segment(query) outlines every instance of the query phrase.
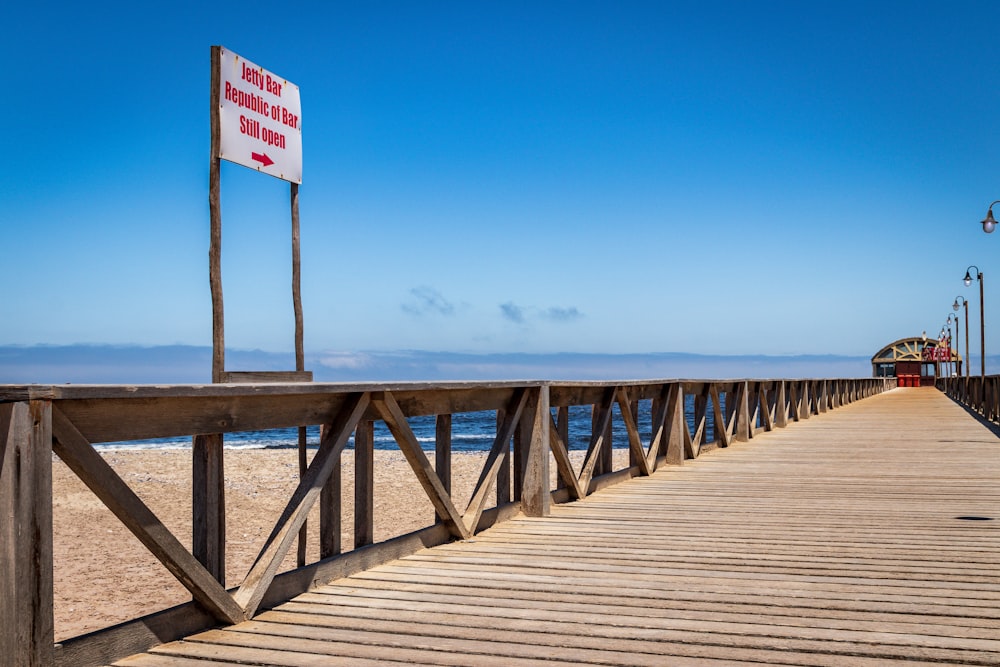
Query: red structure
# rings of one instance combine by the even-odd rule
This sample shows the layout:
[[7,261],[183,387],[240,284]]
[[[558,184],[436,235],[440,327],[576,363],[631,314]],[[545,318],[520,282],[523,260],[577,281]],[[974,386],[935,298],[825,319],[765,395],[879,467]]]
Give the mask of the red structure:
[[886,346],[872,357],[873,377],[896,377],[899,387],[933,386],[936,378],[943,375],[960,375],[962,371],[962,357],[945,342],[922,337],[917,337],[901,339]]

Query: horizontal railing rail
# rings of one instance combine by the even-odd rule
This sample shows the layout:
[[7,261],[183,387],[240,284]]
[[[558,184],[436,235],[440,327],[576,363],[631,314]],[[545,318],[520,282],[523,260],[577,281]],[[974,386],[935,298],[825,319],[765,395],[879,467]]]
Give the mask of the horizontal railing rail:
[[[237,623],[322,583],[448,540],[469,538],[494,523],[519,513],[545,517],[552,502],[569,502],[631,477],[649,475],[665,465],[679,465],[710,447],[722,448],[895,387],[892,378],[848,379],[602,382],[385,383],[364,385],[324,384],[247,384],[192,386],[0,386],[0,503],[4,520],[0,534],[0,654],[18,665],[99,665],[215,625]],[[54,645],[53,607],[52,462],[55,453],[192,595],[191,602]],[[318,448],[248,572],[236,588],[226,588],[224,433],[321,425]],[[192,548],[175,536],[94,448],[94,444],[192,435]],[[376,422],[386,426],[435,511],[426,528],[373,545],[373,433]],[[451,488],[451,433],[454,414],[496,411],[496,432],[468,501],[458,505]],[[340,457],[353,438],[355,457],[354,550],[343,551]],[[314,506],[320,509],[318,560],[279,574],[279,570]],[[581,461],[571,448],[571,410],[590,409],[591,425]],[[434,417],[436,433],[432,464],[414,433],[411,418]],[[627,441],[628,463],[616,471],[612,456],[614,424]]]
[[949,377],[941,377],[936,380],[936,387],[954,400],[966,406],[987,420],[996,423],[1000,423],[1000,375],[988,375],[987,376]]

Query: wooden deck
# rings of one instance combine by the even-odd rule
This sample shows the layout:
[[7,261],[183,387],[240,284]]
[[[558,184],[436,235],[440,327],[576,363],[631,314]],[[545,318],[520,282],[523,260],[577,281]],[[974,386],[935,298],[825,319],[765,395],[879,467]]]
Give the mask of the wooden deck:
[[758,437],[605,490],[578,502],[554,507],[549,518],[522,518],[505,522],[469,540],[436,547],[316,589],[247,622],[198,634],[114,664],[132,666],[433,664],[438,665],[771,665],[1000,664],[1000,441],[993,432],[936,389],[897,389]]

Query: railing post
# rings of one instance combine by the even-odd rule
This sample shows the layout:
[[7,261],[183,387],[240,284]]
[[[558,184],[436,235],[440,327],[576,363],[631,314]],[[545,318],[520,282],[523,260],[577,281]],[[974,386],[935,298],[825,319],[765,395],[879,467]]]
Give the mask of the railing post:
[[781,428],[787,427],[788,419],[788,411],[786,391],[786,383],[783,379],[778,382],[775,412],[775,417],[774,422],[776,427]]
[[[341,501],[342,485],[342,475],[341,456],[338,455],[327,483],[322,488],[320,498],[320,558],[324,559],[340,554],[342,550],[342,505]],[[324,440],[329,425],[323,425],[321,429],[320,440]]]
[[666,432],[666,465],[682,465],[684,460],[684,441],[682,429],[687,429],[684,417],[683,383],[675,383],[670,386],[668,397],[667,416],[665,428]]
[[[438,414],[435,421],[435,471],[441,481],[443,487],[447,493],[451,494],[451,459],[452,437],[452,414]],[[439,512],[435,511],[436,522],[441,523],[445,518]]]
[[[750,431],[749,416],[748,383],[744,380],[739,383],[736,396],[737,402],[736,427],[735,440],[739,442],[746,442],[750,440],[749,429]],[[683,422],[683,411],[680,418]]]
[[3,520],[0,524],[0,658],[4,664],[19,667],[46,667],[54,663],[53,562],[52,521],[52,446],[51,401],[35,401],[0,404],[0,516]]
[[355,444],[354,517],[354,547],[357,548],[374,543],[374,422],[361,419],[355,428]]
[[538,517],[548,516],[550,512],[549,466],[550,450],[549,436],[550,410],[550,394],[548,385],[543,385],[530,394],[522,419],[530,420],[531,428],[527,438],[522,479],[521,511],[527,516]]
[[226,523],[223,433],[194,435],[192,441],[192,554],[220,584],[225,584]]

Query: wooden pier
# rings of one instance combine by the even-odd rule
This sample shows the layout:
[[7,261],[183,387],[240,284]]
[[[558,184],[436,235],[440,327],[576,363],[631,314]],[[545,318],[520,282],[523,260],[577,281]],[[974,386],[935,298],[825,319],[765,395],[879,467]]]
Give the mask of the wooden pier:
[[[25,495],[9,463],[50,442],[60,457],[90,459],[82,450],[67,452],[64,440],[101,441],[123,431],[204,433],[207,427],[240,430],[250,421],[327,424],[325,443],[371,419],[386,419],[405,452],[412,443],[403,417],[497,408],[499,432],[472,500],[462,513],[449,504],[445,455],[432,466],[409,448],[413,468],[440,505],[441,522],[409,536],[337,554],[279,577],[256,565],[239,588],[219,593],[211,584],[190,583],[195,599],[210,598],[56,646],[45,645],[45,535],[36,536],[42,558],[26,563],[23,537],[2,549],[0,576],[4,598],[33,613],[34,625],[5,611],[0,642],[12,664],[112,664],[136,666],[429,664],[434,665],[534,665],[793,664],[797,665],[1000,664],[1000,442],[992,426],[935,388],[888,389],[886,380],[681,382],[619,384],[353,387],[236,387],[152,389],[8,388],[0,417],[7,440],[0,478],[0,497],[22,523],[45,526],[44,456],[35,456],[34,493]],[[572,405],[594,405],[592,445],[581,468],[570,467],[565,447],[565,409]],[[271,563],[278,542],[287,550],[304,499],[332,478],[306,477],[257,561]],[[623,419],[629,434],[631,467],[610,471],[604,459],[612,413]],[[146,528],[151,550],[174,562],[189,582],[201,574],[155,526]],[[635,404],[652,400],[652,436],[644,442],[634,424]],[[695,428],[683,423],[684,395],[694,395]],[[499,477],[501,492],[493,508],[483,498]],[[87,484],[115,486],[78,465]],[[8,575],[35,566],[38,580],[29,582]],[[561,482],[549,489],[549,459]],[[709,433],[705,414],[714,414],[718,427]],[[46,410],[50,411],[53,436],[45,434]],[[119,491],[104,494],[121,505]],[[123,508],[125,520],[141,508]],[[40,626],[37,640],[24,634]]]

